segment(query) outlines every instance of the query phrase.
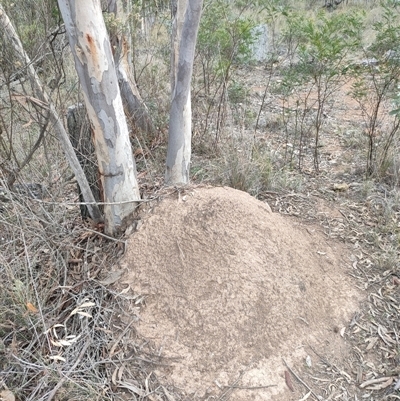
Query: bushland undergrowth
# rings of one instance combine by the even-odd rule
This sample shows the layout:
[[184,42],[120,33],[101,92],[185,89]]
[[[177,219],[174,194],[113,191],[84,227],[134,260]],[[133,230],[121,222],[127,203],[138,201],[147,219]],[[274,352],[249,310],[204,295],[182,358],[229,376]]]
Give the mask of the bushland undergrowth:
[[[335,183],[345,181],[355,189],[346,200],[376,214],[377,229],[364,237],[377,249],[385,242],[386,256],[376,253],[384,269],[397,261],[400,162],[399,155],[399,91],[400,55],[394,45],[400,38],[400,6],[394,1],[369,1],[358,7],[350,0],[328,10],[321,1],[260,0],[255,2],[219,0],[206,2],[199,37],[193,86],[193,182],[228,185],[276,203],[281,212],[286,198],[313,194],[331,200],[341,198]],[[0,245],[0,391],[7,388],[22,400],[44,400],[59,399],[119,399],[116,390],[124,374],[133,387],[125,390],[140,397],[139,387],[145,383],[164,399],[168,398],[141,360],[155,361],[139,338],[131,345],[119,343],[125,329],[131,322],[123,312],[141,300],[130,300],[110,290],[105,283],[107,269],[123,252],[123,239],[112,240],[101,235],[101,228],[80,221],[76,184],[49,125],[46,110],[32,97],[30,84],[0,31]],[[140,133],[132,138],[143,193],[150,195],[153,190],[162,186],[167,132],[169,64],[168,51],[170,25],[169,2],[143,2],[143,8],[136,7],[132,16],[135,75],[141,92],[158,128],[158,135],[148,138]],[[4,7],[17,27],[24,45],[61,115],[71,105],[81,101],[78,83],[68,51],[58,11],[53,0],[16,2],[4,1]],[[352,96],[359,108],[360,120],[344,121],[335,109],[344,95]],[[253,46],[267,46],[266,58],[255,60]],[[122,372],[126,357],[134,366],[133,373]],[[268,33],[266,44],[260,40],[265,29]],[[362,224],[349,214],[348,223]],[[297,213],[306,215],[308,211],[299,207]]]

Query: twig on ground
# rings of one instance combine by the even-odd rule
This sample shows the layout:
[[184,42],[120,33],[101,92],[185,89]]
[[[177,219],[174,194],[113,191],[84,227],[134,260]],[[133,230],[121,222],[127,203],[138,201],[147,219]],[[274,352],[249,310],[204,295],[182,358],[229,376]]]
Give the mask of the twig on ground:
[[239,389],[254,390],[263,389],[272,387],[276,387],[276,384],[270,384],[272,385],[254,386],[224,386],[224,388],[235,389]]
[[308,345],[313,352],[319,357],[322,362],[333,368],[333,366],[326,358],[321,355],[308,343]]
[[232,394],[235,389],[235,387],[237,384],[242,378],[245,372],[244,370],[243,372],[241,372],[239,376],[232,385],[223,387],[223,392],[218,398],[218,400],[226,400],[229,399],[225,397],[229,396],[228,397]]
[[111,240],[116,242],[120,242],[126,245],[126,240],[122,240],[117,238],[112,237],[98,231],[85,227],[85,230],[91,232],[95,234],[103,237],[109,240]]
[[310,391],[312,395],[313,395],[315,399],[319,401],[319,399],[315,392],[294,372],[289,366],[283,357],[282,359],[287,368],[294,377],[309,391]]

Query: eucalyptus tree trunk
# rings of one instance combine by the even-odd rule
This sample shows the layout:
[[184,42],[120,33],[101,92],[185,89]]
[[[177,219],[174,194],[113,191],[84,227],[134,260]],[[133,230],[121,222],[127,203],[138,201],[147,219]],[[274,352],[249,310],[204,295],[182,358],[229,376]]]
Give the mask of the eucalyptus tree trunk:
[[103,191],[104,204],[105,232],[113,236],[124,224],[124,222],[134,211],[140,196],[136,175],[136,166],[133,158],[128,129],[123,107],[109,39],[102,15],[100,0],[58,0],[61,13],[63,17],[70,46],[81,85],[90,122],[92,127],[101,183]]
[[50,120],[53,128],[58,137],[70,166],[74,173],[82,192],[83,199],[87,203],[87,207],[91,218],[96,222],[102,221],[102,216],[91,191],[87,180],[69,139],[69,137],[63,125],[62,120],[59,116],[54,105],[45,90],[38,75],[37,74],[29,57],[24,50],[18,35],[0,3],[0,27],[2,32],[9,41],[9,45],[13,47],[15,54],[19,59],[22,66],[24,67],[34,93],[39,102],[35,101],[35,105],[39,105],[49,113]]
[[171,65],[172,69],[171,82],[171,101],[168,145],[165,180],[168,185],[181,184],[188,184],[191,152],[191,92],[190,88],[193,68],[195,49],[202,8],[203,0],[177,0],[173,8],[174,15],[172,41],[172,54]]
[[108,0],[108,12],[114,14],[118,23],[116,28],[110,30],[109,34],[115,62],[116,70],[125,112],[129,119],[136,128],[147,134],[152,134],[155,130],[148,112],[148,110],[142,99],[132,74],[133,69],[131,51],[131,36],[129,20],[131,12],[131,2],[126,0]]
[[178,68],[179,55],[180,41],[182,37],[182,31],[188,0],[172,0],[171,4],[172,22],[171,45],[171,86],[171,101],[173,98],[173,94],[176,83]]

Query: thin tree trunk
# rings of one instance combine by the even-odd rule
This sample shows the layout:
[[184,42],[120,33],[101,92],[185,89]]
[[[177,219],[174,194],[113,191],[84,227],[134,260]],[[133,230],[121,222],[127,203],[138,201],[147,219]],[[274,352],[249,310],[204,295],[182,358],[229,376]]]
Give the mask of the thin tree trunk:
[[[172,96],[170,114],[169,134],[165,180],[167,185],[182,184],[188,184],[191,152],[191,94],[190,87],[193,69],[195,49],[202,8],[203,0],[178,0],[176,6],[176,10],[172,43],[172,48],[173,58],[171,62],[172,66],[171,85]],[[184,14],[182,26],[180,20]]]
[[104,201],[105,229],[106,233],[113,235],[123,228],[125,221],[131,216],[134,211],[140,196],[136,175],[136,166],[133,158],[128,129],[117,79],[116,72],[109,39],[102,15],[100,0],[58,0],[60,8],[65,24],[67,34],[84,96],[87,112],[92,127],[101,183],[104,193]]
[[[92,139],[92,134],[89,120],[88,119],[85,106],[80,103],[68,107],[67,114],[67,127],[71,142],[80,163],[87,179],[91,190],[95,198],[99,203],[103,201],[102,196],[101,183],[99,178],[97,162],[94,145]],[[80,205],[82,219],[89,216],[87,207],[84,203]],[[80,201],[84,202],[81,189],[78,184],[78,192]],[[101,205],[99,210],[102,210]]]
[[129,23],[129,18],[131,11],[131,4],[129,1],[117,0],[109,0],[108,5],[108,12],[113,13],[119,22],[118,28],[113,32],[109,32],[116,70],[125,112],[129,119],[136,128],[147,134],[153,134],[155,130],[148,112],[148,110],[142,99],[132,74],[133,70],[131,52],[131,35]]
[[83,198],[88,204],[89,213],[91,217],[96,223],[102,221],[102,215],[96,203],[84,173],[75,153],[61,119],[58,114],[51,100],[45,91],[37,74],[32,64],[30,59],[24,50],[21,42],[15,30],[3,8],[0,3],[0,25],[3,29],[6,36],[20,59],[22,64],[26,66],[26,71],[35,95],[43,104],[43,108],[48,110],[51,122],[61,144],[68,161],[75,175],[82,192]]

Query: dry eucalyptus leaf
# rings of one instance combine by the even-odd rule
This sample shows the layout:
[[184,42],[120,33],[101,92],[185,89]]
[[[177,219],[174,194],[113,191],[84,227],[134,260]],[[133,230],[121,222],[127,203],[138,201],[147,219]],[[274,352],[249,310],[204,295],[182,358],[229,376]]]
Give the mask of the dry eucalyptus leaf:
[[60,339],[57,341],[50,340],[53,345],[59,347],[63,347],[70,346],[77,341],[73,339],[71,340],[66,340]]
[[96,304],[92,302],[86,302],[76,308],[70,313],[69,317],[70,317],[78,313],[81,313],[83,308],[95,306]]
[[53,341],[55,340],[50,339],[51,344],[57,347],[62,347],[62,345],[57,341]]
[[378,337],[372,337],[367,340],[369,343],[367,347],[366,348],[367,351],[372,349],[378,340]]
[[86,302],[82,304],[78,307],[80,308],[91,307],[97,305],[93,302]]
[[128,287],[120,291],[119,295],[125,294],[131,289],[129,285],[128,286]]
[[112,375],[111,381],[113,385],[117,385],[116,376],[117,378],[118,368],[119,370],[118,366],[117,369],[116,367]]
[[38,309],[31,303],[29,301],[26,305],[28,310],[30,311],[28,312],[37,313],[38,313]]
[[[376,378],[370,379],[360,384],[360,388],[364,388],[372,390],[378,390],[389,386],[393,381],[393,377],[379,377],[381,378]],[[384,386],[386,387],[381,387]]]
[[391,376],[387,381],[381,384],[380,387],[382,389],[384,389],[392,385],[392,384],[394,380],[393,376],[392,378]]
[[81,316],[92,318],[92,315],[86,312],[84,312],[78,311],[77,314]]
[[295,391],[294,389],[290,375],[290,373],[286,370],[284,373],[285,377],[285,381],[288,388],[293,392]]
[[123,382],[118,382],[118,386],[129,390],[133,393],[139,395],[140,397],[144,397],[146,396],[145,392],[136,385],[136,384],[129,380],[127,380]]
[[374,385],[366,387],[366,390],[370,390],[377,391],[384,389],[390,386],[393,382],[393,378],[390,378],[389,380],[381,384]]
[[132,223],[125,231],[125,236],[129,236],[133,231],[134,230],[134,226]]
[[122,378],[124,370],[125,370],[124,365],[123,365],[119,367],[118,370],[118,381],[122,381]]
[[305,401],[309,398],[312,393],[312,391],[309,391],[304,397],[299,400],[300,401]]
[[48,358],[53,360],[65,362],[66,360],[65,358],[59,355],[53,355],[55,356],[51,356]]

